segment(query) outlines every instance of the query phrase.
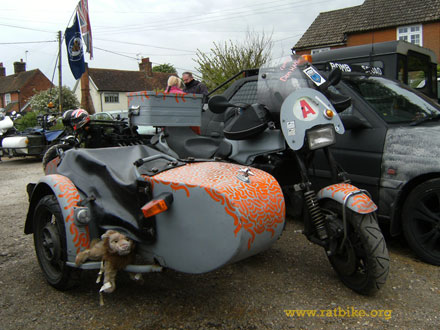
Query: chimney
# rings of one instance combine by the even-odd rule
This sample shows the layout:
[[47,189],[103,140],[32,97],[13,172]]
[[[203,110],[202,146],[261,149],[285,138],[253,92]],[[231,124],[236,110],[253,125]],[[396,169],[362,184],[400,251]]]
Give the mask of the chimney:
[[89,114],[95,114],[95,111],[92,98],[91,97],[89,85],[89,72],[88,63],[85,63],[85,71],[82,75],[80,79],[81,87],[81,108],[86,110]]
[[147,77],[153,77],[152,64],[149,60],[149,58],[142,58],[141,61],[141,63],[139,63],[139,70],[145,72]]
[[0,77],[6,76],[6,68],[4,67],[2,62],[0,62]]
[[24,60],[22,59],[21,58],[20,62],[15,62],[13,63],[14,67],[14,73],[17,74],[21,72],[25,72],[26,70],[26,63],[22,61]]

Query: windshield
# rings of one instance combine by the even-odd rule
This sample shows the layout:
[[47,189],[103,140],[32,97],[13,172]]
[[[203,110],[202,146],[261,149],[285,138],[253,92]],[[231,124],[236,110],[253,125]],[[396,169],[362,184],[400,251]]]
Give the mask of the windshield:
[[318,83],[325,81],[317,72],[312,72],[311,77],[306,76],[303,71],[308,67],[308,63],[300,56],[296,55],[290,55],[292,56],[283,57],[272,60],[266,63],[260,68],[259,72],[257,94],[257,101],[259,104],[263,104],[272,112],[279,112],[284,99],[297,89],[305,87],[314,87],[312,81],[319,81]]
[[346,84],[363,98],[386,122],[391,124],[396,123],[407,123],[423,121],[440,116],[440,106],[423,95],[404,85],[392,80],[381,77],[355,76],[346,76],[342,79]]

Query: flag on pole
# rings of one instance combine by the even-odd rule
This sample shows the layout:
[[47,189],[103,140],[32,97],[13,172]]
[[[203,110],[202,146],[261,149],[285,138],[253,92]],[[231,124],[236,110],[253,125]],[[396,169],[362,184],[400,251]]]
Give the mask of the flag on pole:
[[80,0],[77,7],[77,10],[80,22],[81,30],[85,45],[86,45],[86,50],[90,55],[90,59],[93,59],[92,36],[91,27],[89,17],[88,4],[88,0]]
[[70,68],[75,79],[79,79],[85,71],[85,66],[83,48],[80,29],[79,23],[77,15],[75,15],[74,21],[73,25],[65,30],[65,39],[67,50],[68,60]]

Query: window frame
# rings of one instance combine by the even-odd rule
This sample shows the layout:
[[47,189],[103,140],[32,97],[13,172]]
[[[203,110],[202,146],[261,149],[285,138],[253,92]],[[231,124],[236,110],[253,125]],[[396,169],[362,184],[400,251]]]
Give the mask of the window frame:
[[6,106],[12,102],[11,94],[10,93],[6,93],[4,98],[5,100],[5,106]]
[[[423,46],[423,25],[421,24],[414,24],[416,25],[398,26],[396,29],[396,39],[399,40],[403,40],[416,45]],[[413,36],[419,36],[419,43],[417,43],[411,42],[411,37]],[[400,32],[400,29],[407,29],[407,31],[405,32]],[[418,28],[418,31],[411,31],[412,28]],[[401,39],[401,37],[405,37],[408,39]]]
[[329,48],[331,47],[327,47],[323,48],[319,48],[313,49],[311,51],[311,55],[317,54],[323,52],[332,50]]
[[117,92],[104,92],[104,103],[119,103],[119,93]]

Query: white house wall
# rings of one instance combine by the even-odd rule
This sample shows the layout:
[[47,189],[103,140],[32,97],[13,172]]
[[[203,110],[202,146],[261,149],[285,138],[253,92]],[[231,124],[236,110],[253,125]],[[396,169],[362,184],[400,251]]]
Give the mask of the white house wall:
[[[104,92],[99,92],[95,84],[92,79],[89,79],[90,93],[95,111],[96,112],[103,112],[115,110],[128,110],[128,99],[125,92],[119,92],[119,103],[104,103]],[[73,92],[81,103],[81,87],[80,80],[78,80],[74,87]]]

